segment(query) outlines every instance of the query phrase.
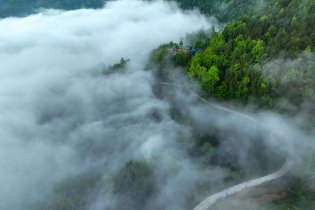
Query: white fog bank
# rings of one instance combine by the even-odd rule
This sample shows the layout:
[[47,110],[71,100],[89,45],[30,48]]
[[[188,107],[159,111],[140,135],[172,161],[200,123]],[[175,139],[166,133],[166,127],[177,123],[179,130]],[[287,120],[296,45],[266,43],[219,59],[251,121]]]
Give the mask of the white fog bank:
[[[179,127],[166,116],[162,119],[164,124],[149,121],[147,116],[153,109],[165,114],[168,105],[155,98],[151,90],[152,75],[142,69],[150,51],[163,43],[171,41],[179,41],[185,34],[212,26],[207,19],[199,14],[183,12],[174,6],[161,1],[148,3],[140,1],[121,0],[108,3],[104,9],[95,10],[57,11],[50,10],[23,18],[10,18],[0,20],[0,163],[0,209],[20,210],[35,209],[45,197],[54,190],[54,185],[68,176],[79,173],[87,167],[96,166],[101,163],[105,171],[111,171],[122,165],[129,159],[137,156],[140,146],[146,155],[152,155],[151,142],[155,142],[153,146],[162,146],[166,140],[175,137]],[[98,75],[100,68],[119,62],[120,58],[128,58],[132,60],[126,75]],[[100,205],[104,209],[110,202],[105,197]]]

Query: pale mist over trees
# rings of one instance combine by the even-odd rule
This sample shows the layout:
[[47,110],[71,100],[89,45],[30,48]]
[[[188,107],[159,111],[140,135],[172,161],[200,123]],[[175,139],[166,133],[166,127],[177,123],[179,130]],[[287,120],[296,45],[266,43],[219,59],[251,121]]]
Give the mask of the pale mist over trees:
[[0,0],[0,17],[17,16],[25,16],[36,11],[37,9],[42,8],[49,8],[58,9],[71,10],[83,8],[102,8],[106,0],[66,0],[68,1],[62,0]]

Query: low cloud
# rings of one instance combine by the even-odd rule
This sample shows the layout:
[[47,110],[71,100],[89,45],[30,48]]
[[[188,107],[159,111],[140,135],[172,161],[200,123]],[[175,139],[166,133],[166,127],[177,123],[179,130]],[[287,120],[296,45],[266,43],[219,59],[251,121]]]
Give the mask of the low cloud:
[[[16,210],[23,209],[37,209],[45,201],[55,188],[56,184],[71,176],[82,173],[92,167],[96,167],[107,176],[131,158],[152,158],[155,152],[151,147],[159,147],[176,136],[177,131],[182,129],[168,118],[166,111],[168,107],[167,103],[156,99],[151,90],[152,75],[142,69],[150,51],[161,43],[180,40],[184,35],[209,26],[208,20],[199,14],[181,11],[173,5],[167,4],[161,1],[149,3],[140,1],[123,1],[109,2],[104,9],[92,10],[85,9],[67,12],[55,10],[48,10],[23,18],[9,18],[0,20],[0,58],[1,62],[0,101],[1,112],[0,123],[0,133],[1,139],[0,160],[0,208]],[[122,57],[131,59],[126,75],[114,74],[105,76],[101,74],[104,68],[118,62]],[[149,117],[152,112],[161,113],[161,122],[156,122]],[[106,207],[112,201],[104,196],[102,208]],[[160,143],[154,140],[159,139]]]
[[[72,191],[77,179],[96,173],[101,177],[88,179],[89,183],[97,182],[91,191],[81,192],[85,199],[79,199],[67,209],[117,209],[123,201],[113,191],[112,177],[130,160],[140,160],[149,164],[154,170],[155,193],[140,208],[145,209],[164,209],[177,210],[190,208],[211,192],[224,188],[226,184],[233,184],[233,180],[224,180],[234,176],[235,180],[243,179],[223,166],[230,165],[229,157],[235,157],[240,167],[256,169],[254,157],[248,164],[248,153],[253,146],[249,139],[268,139],[260,129],[232,114],[222,113],[203,103],[189,91],[165,87],[165,93],[161,96],[157,96],[154,91],[157,82],[152,71],[144,70],[151,51],[162,43],[181,40],[188,33],[211,28],[213,22],[196,12],[183,12],[174,5],[159,1],[150,2],[122,0],[107,3],[105,9],[91,10],[84,9],[73,11],[48,10],[23,18],[9,18],[0,20],[0,58],[1,62],[0,79],[0,197],[0,209],[18,210],[23,209],[61,209],[62,202],[50,203],[59,198],[55,195],[60,189]],[[218,149],[222,159],[221,166],[202,167],[202,159],[194,157],[192,149],[196,135],[203,137],[217,129],[217,138],[225,140]],[[130,59],[124,72],[109,72],[108,67],[118,63],[121,58]],[[189,87],[188,82],[176,76],[175,82]],[[174,118],[174,110],[180,112],[181,119]]]

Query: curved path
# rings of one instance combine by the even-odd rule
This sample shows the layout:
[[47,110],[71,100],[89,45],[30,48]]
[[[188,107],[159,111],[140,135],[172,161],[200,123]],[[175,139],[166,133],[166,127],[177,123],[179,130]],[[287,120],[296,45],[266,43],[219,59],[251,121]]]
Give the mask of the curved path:
[[242,183],[229,188],[217,193],[210,196],[199,204],[198,206],[193,209],[194,210],[207,210],[212,206],[218,201],[232,195],[247,189],[258,186],[263,184],[280,178],[289,173],[293,165],[293,161],[289,158],[288,158],[284,165],[283,164],[282,168],[275,172],[266,176],[248,181]]
[[[259,178],[244,182],[214,194],[210,196],[203,201],[197,206],[192,210],[207,210],[217,202],[230,196],[247,189],[261,185],[266,183],[280,178],[288,174],[293,166],[293,149],[292,145],[288,144],[288,153],[287,158],[283,166],[277,171],[268,175]],[[202,97],[198,93],[190,92],[194,95],[199,99],[204,102],[219,110],[234,114],[239,116],[263,127],[265,126],[254,118],[248,115],[235,111],[219,105],[211,102]],[[181,87],[183,86],[172,83],[165,82],[161,82],[160,85],[165,85],[177,87]]]

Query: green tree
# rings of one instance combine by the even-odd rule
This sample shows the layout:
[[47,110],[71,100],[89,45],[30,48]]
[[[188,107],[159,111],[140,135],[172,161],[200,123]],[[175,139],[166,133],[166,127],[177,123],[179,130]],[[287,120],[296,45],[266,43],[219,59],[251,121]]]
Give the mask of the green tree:
[[220,71],[216,66],[212,66],[208,71],[204,72],[204,74],[202,78],[202,85],[206,91],[207,90],[210,94],[211,93],[214,91],[215,86],[220,80],[220,79],[219,75]]
[[248,76],[244,76],[240,82],[239,81],[237,92],[237,97],[240,98],[245,99],[247,98],[249,94],[249,90],[250,78]]
[[259,40],[255,41],[255,46],[252,48],[251,53],[253,57],[255,62],[260,62],[262,57],[264,53],[263,42],[262,40]]

